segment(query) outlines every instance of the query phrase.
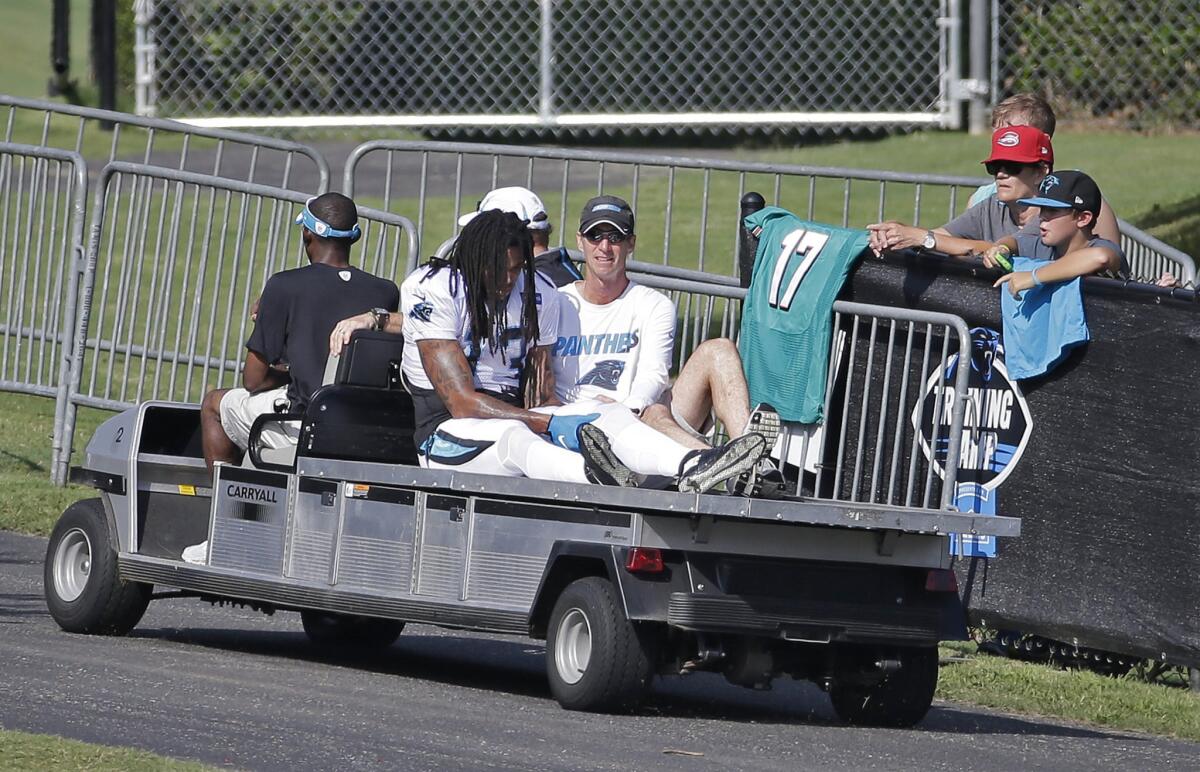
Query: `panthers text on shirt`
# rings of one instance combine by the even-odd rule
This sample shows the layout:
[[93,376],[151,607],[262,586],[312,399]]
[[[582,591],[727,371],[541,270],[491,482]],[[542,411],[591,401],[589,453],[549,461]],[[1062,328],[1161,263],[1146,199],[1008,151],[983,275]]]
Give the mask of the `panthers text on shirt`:
[[675,325],[675,307],[666,295],[631,281],[625,291],[614,301],[600,306],[583,300],[578,283],[566,285],[559,290],[562,294],[559,334],[553,350],[557,397],[565,402],[602,396],[640,410],[655,401],[668,384]]
[[[525,278],[523,274],[518,277],[506,305],[507,327],[499,346],[493,352],[485,341],[479,351],[472,351],[470,339],[470,317],[463,281],[452,268],[444,267],[435,272],[429,265],[417,269],[405,279],[400,288],[405,344],[401,369],[408,382],[424,390],[433,388],[421,364],[417,342],[424,340],[457,340],[472,367],[475,389],[498,392],[518,388],[528,347],[521,327],[523,295],[525,291]],[[551,346],[558,337],[559,308],[560,302],[558,292],[546,278],[538,274],[536,295],[539,335],[534,345]]]

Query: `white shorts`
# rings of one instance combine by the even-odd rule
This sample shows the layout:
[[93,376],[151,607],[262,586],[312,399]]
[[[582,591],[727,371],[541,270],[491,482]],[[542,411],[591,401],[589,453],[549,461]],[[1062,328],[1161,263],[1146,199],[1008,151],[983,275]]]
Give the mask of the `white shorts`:
[[[277,413],[276,404],[288,404],[287,390],[286,386],[253,394],[243,388],[230,389],[223,397],[220,404],[220,416],[222,427],[229,438],[241,449],[247,449],[250,430],[255,419],[264,414]],[[300,422],[271,423],[260,435],[262,446],[274,449],[293,446],[299,441]]]
[[669,386],[659,397],[657,402],[668,407],[673,420],[686,432],[698,440],[712,445],[715,438],[715,423],[711,411],[701,427],[693,427],[683,415],[676,410],[672,390]]

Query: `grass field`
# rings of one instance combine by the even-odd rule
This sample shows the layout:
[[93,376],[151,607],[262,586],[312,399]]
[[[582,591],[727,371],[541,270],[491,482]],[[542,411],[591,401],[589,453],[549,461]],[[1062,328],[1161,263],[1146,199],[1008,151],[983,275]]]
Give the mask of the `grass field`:
[[85,743],[53,736],[0,729],[0,772],[25,772],[33,770],[87,770],[94,772],[199,772],[213,768],[198,763],[179,761],[138,750]]

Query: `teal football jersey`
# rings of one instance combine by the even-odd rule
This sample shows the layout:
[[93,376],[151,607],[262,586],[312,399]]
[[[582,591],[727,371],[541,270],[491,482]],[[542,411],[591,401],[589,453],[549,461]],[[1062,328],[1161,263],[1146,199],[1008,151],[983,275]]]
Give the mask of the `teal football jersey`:
[[744,225],[752,233],[759,233],[759,242],[743,315],[739,345],[752,404],[764,401],[774,406],[784,420],[811,424],[822,421],[832,323],[832,305],[852,267],[868,245],[868,232],[805,221],[780,207],[768,207],[745,218]]

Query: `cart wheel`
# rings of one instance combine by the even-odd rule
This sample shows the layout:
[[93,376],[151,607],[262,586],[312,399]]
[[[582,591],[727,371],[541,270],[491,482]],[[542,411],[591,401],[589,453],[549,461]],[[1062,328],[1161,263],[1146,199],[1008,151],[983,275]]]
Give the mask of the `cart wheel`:
[[123,581],[118,575],[116,550],[111,541],[103,504],[99,498],[77,501],[66,509],[51,534],[44,565],[44,591],[49,612],[61,628],[69,632],[92,634],[123,635],[135,627],[143,615],[149,602],[152,586],[140,583]]
[[305,633],[313,644],[324,648],[355,649],[383,649],[392,645],[402,633],[405,623],[397,620],[358,616],[311,610],[301,611],[301,619]]
[[636,705],[645,693],[653,674],[653,654],[649,636],[641,634],[628,619],[611,583],[600,577],[587,577],[576,581],[566,587],[556,602],[550,618],[547,643],[547,670],[551,692],[562,707],[572,710],[605,711],[627,709]]
[[829,690],[834,709],[843,720],[850,724],[889,727],[911,727],[923,719],[931,705],[938,678],[938,662],[936,646],[907,649],[899,655],[901,667],[874,685],[836,684]]

